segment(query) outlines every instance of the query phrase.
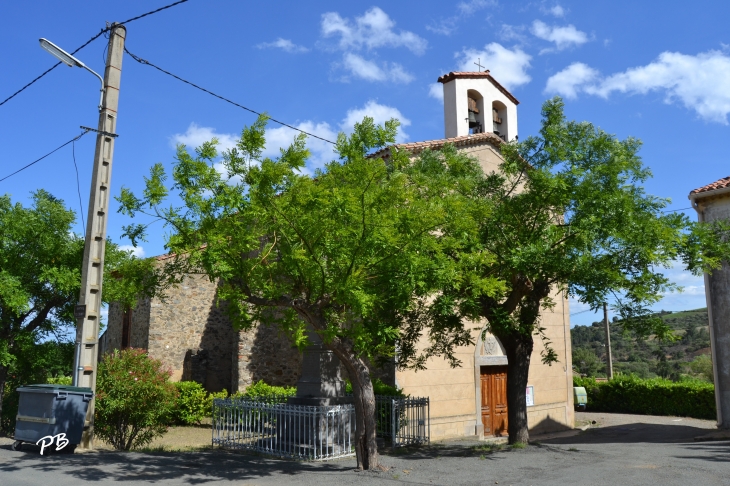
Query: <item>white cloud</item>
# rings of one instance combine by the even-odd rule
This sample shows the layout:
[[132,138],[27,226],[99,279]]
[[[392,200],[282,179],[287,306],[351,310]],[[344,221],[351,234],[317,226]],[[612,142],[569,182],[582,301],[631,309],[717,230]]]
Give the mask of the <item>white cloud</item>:
[[561,5],[557,4],[552,7],[545,9],[545,12],[556,17],[561,18],[565,16],[566,12],[564,8]]
[[460,21],[471,16],[478,11],[497,4],[497,0],[470,0],[460,2],[457,6],[457,11],[456,15],[443,18],[431,24],[426,26],[426,29],[434,33],[448,36],[455,32]]
[[483,50],[471,49],[466,49],[456,54],[459,64],[459,69],[463,71],[475,71],[474,63],[479,59],[482,65],[487,68],[499,83],[510,89],[526,84],[532,79],[526,72],[530,65],[531,56],[517,47],[510,50],[497,43],[489,43]]
[[370,81],[391,81],[404,84],[411,82],[414,78],[398,63],[383,63],[382,67],[375,63],[353,53],[346,53],[343,58],[343,65],[353,76]]
[[294,44],[291,40],[280,38],[279,37],[276,41],[268,43],[261,43],[256,46],[260,49],[271,48],[278,48],[290,53],[302,53],[310,51],[306,47]]
[[441,101],[442,103],[444,98],[443,91],[443,85],[440,83],[434,83],[429,86],[429,91],[428,95],[431,97]]
[[[569,47],[584,44],[590,40],[587,34],[577,29],[572,25],[562,27],[554,26],[550,26],[540,20],[535,20],[532,25],[531,30],[532,34],[541,39],[554,43],[557,50],[563,50]],[[551,50],[545,49],[541,53],[548,52]]]
[[321,30],[324,37],[339,36],[339,48],[343,50],[356,50],[364,48],[371,49],[383,47],[404,47],[419,55],[425,52],[428,41],[411,32],[407,31],[394,32],[395,23],[384,11],[377,7],[373,7],[360,17],[355,17],[354,22],[342,17],[337,12],[329,12],[322,15]]
[[138,258],[143,258],[145,255],[144,247],[140,246],[135,247],[131,245],[120,245],[119,248],[123,251],[131,252],[132,255]]
[[[720,51],[712,50],[707,52],[691,55],[674,52],[663,52],[654,62],[602,78],[586,78],[583,84],[573,83],[572,88],[576,94],[580,92],[607,98],[615,92],[631,94],[646,94],[653,91],[661,92],[665,94],[664,102],[670,104],[678,102],[687,108],[694,111],[704,120],[728,125],[727,117],[730,112],[730,92],[727,88],[730,84],[730,56]],[[554,78],[564,76],[565,71],[571,69],[574,65],[548,79],[546,88],[564,86],[559,83],[553,82]]]
[[497,4],[496,0],[470,0],[460,2],[457,6],[459,13],[464,16],[469,16],[473,14],[478,11],[490,6],[493,6]]
[[[281,126],[276,128],[270,128],[266,130],[266,147],[262,155],[269,157],[276,157],[280,155],[280,149],[285,149],[292,143],[299,132],[290,128]],[[336,158],[333,145],[320,139],[311,136],[307,136],[306,143],[311,155],[307,165],[309,171],[322,167],[327,163]],[[328,123],[324,122],[317,123],[310,121],[305,121],[295,125],[296,128],[334,142],[337,138],[337,134]]]
[[526,40],[526,36],[524,34],[525,26],[515,26],[507,24],[503,24],[500,29],[498,36],[504,42],[513,40],[523,44]]
[[356,122],[361,122],[364,117],[368,116],[372,118],[376,124],[382,124],[392,118],[398,119],[401,124],[396,139],[397,144],[404,142],[410,137],[401,129],[411,125],[411,121],[407,118],[396,108],[385,105],[381,105],[373,100],[369,100],[362,108],[354,108],[349,110],[340,125],[342,131],[347,133],[351,132]]
[[583,88],[586,84],[594,81],[599,75],[598,71],[582,63],[577,62],[572,64],[567,68],[552,76],[548,79],[545,92],[557,94],[570,99],[576,98],[579,90]]
[[200,146],[205,142],[212,140],[214,137],[218,139],[219,143],[217,147],[219,153],[234,147],[239,137],[233,134],[217,133],[215,129],[210,127],[202,127],[193,122],[189,126],[187,130],[184,134],[174,134],[169,141],[174,148],[178,144],[184,144],[188,149],[192,150]]

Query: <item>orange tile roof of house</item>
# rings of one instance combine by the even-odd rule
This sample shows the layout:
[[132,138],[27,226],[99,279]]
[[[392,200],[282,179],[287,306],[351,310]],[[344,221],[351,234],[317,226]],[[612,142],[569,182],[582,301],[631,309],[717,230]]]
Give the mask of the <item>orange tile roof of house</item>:
[[442,148],[446,143],[451,143],[458,147],[466,147],[474,145],[479,145],[486,142],[498,147],[505,142],[498,136],[492,133],[482,133],[465,136],[418,142],[395,144],[384,148],[368,156],[374,158],[378,157],[387,158],[390,156],[390,149],[394,148],[407,151],[415,155],[426,149],[436,150]]
[[701,187],[691,191],[690,196],[698,194],[717,190],[722,189],[730,188],[730,176],[728,176],[712,183]]
[[472,79],[485,78],[489,80],[493,85],[513,102],[517,105],[519,102],[512,94],[491,76],[490,71],[487,70],[482,72],[451,72],[438,78],[438,82],[445,84],[457,78],[466,79]]

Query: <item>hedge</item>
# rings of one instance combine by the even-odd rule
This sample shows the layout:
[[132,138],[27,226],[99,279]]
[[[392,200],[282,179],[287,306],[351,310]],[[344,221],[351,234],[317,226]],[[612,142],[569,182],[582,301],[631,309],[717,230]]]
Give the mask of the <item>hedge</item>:
[[597,382],[591,378],[574,377],[574,386],[585,387],[588,397],[587,410],[600,412],[691,417],[702,419],[716,419],[715,397],[713,384],[699,381],[686,381],[674,382],[660,378],[650,379],[643,379],[630,375],[620,375],[606,382]]

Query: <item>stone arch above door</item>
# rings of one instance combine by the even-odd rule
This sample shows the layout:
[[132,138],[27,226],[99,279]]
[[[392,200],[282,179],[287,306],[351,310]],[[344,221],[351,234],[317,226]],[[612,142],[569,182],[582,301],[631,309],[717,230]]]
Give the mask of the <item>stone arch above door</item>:
[[505,350],[498,338],[489,332],[484,328],[480,333],[477,341],[477,345],[475,351],[475,364],[477,367],[482,366],[494,366],[507,365],[508,362]]

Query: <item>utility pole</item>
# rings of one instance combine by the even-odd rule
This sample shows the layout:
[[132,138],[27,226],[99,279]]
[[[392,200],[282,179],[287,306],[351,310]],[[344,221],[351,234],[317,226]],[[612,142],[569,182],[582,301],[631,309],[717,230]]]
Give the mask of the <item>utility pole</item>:
[[[98,349],[99,321],[102,302],[102,287],[113,156],[122,63],[126,31],[124,25],[112,24],[109,34],[108,52],[103,81],[104,88],[102,104],[100,110],[88,212],[79,304],[76,309],[77,327],[77,347],[73,385],[96,389]],[[93,435],[94,399],[89,404],[80,448],[90,450],[93,446]]]
[[605,335],[606,341],[605,348],[606,346],[607,366],[607,377],[609,380],[613,378],[613,373],[612,358],[610,336],[610,332],[609,321],[608,316],[607,303],[604,302],[603,306],[604,314]]

